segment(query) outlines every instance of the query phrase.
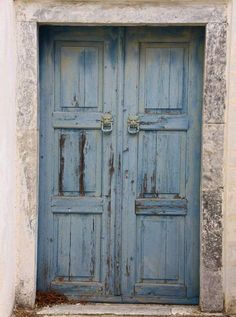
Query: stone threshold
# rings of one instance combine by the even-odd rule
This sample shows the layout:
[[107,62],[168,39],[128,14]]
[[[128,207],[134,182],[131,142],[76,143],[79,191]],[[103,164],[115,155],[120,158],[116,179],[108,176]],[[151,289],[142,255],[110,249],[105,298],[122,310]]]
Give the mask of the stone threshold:
[[219,317],[228,316],[222,313],[205,313],[201,312],[198,306],[169,305],[143,304],[101,304],[98,303],[94,304],[78,304],[56,305],[52,307],[45,307],[41,309],[37,310],[38,317],[68,317],[66,316],[75,317],[124,317],[128,316],[149,317],[172,317],[170,316],[179,317]]

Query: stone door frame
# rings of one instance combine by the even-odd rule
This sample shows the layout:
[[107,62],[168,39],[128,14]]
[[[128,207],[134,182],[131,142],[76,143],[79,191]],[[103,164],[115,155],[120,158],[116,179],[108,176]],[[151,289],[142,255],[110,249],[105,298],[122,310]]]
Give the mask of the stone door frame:
[[222,311],[224,299],[223,284],[223,226],[223,201],[224,189],[223,168],[226,88],[227,26],[227,5],[218,1],[214,4],[207,5],[202,2],[164,4],[157,1],[135,0],[125,4],[123,0],[117,1],[115,5],[107,0],[80,2],[53,0],[42,1],[32,0],[28,1],[16,0],[17,71],[16,111],[17,115],[17,258],[16,297],[18,303],[31,306],[34,304],[36,288],[37,252],[38,189],[39,163],[39,106],[38,93],[39,83],[38,60],[38,28],[40,24],[67,25],[137,25],[175,26],[182,25],[201,25],[206,27],[205,52],[205,62],[202,129],[201,213],[200,234],[200,306],[202,311]]

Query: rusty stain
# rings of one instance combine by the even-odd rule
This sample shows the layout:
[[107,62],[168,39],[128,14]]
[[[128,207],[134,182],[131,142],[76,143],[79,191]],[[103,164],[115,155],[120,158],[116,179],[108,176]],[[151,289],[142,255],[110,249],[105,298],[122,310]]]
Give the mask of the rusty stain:
[[86,135],[83,131],[81,134],[79,145],[80,156],[79,169],[79,192],[81,196],[84,196],[85,194],[84,181],[85,159],[84,154],[84,150],[86,142]]
[[[111,225],[111,189],[112,177],[114,173],[115,169],[114,168],[114,155],[112,146],[110,146],[110,148],[111,152],[108,164],[109,166],[109,179],[108,202],[107,210],[108,212],[108,222],[107,220],[108,232]],[[108,237],[107,250],[107,256],[108,254],[107,261],[107,270],[108,268],[107,274],[105,280],[105,289],[108,294],[109,292],[110,285],[109,281],[112,275],[112,262],[110,254],[111,244],[111,239],[112,238]]]
[[84,300],[80,300],[79,303],[79,304],[84,305],[88,304],[88,301]]
[[74,94],[73,99],[71,103],[73,107],[78,107],[79,105],[79,103],[78,103],[76,95],[75,96]]
[[134,182],[136,182],[132,179],[130,183],[131,183],[131,188],[133,192],[134,190],[133,186],[134,188]]
[[130,276],[130,267],[128,263],[128,259],[127,258],[126,265],[126,275],[129,276]]
[[[107,258],[107,262],[106,260],[107,264],[108,271],[105,281],[105,288],[107,292],[109,289],[109,280],[111,276],[112,264],[111,257],[110,254]],[[109,246],[110,249],[110,240],[108,244]]]
[[43,268],[43,276],[46,281],[48,274],[48,269],[47,265],[44,265]]
[[119,153],[118,164],[118,170],[120,173],[121,169],[121,156]]
[[111,212],[111,188],[112,178],[114,171],[114,154],[112,149],[112,145],[110,148],[111,149],[111,153],[109,161],[109,179],[110,177],[109,184],[109,189],[108,194],[109,198],[108,207],[108,213],[110,216]]
[[110,255],[107,259],[107,265],[109,268],[111,264],[111,260]]
[[95,231],[95,219],[93,218],[92,228],[91,235],[92,236],[91,243],[90,242],[92,252],[90,253],[92,253],[90,264],[90,279],[92,282],[95,272],[95,243],[94,235]]
[[[111,156],[109,160],[109,172],[111,178],[114,172],[114,155],[113,150],[111,153]],[[112,146],[111,149],[112,150]]]
[[108,206],[108,208],[107,208],[109,216],[111,213],[111,201],[109,199]]
[[90,267],[90,276],[91,274],[90,278],[91,282],[93,280],[95,268],[95,258],[94,254],[91,258]]
[[63,195],[63,185],[64,169],[64,159],[63,152],[65,144],[65,135],[63,134],[61,134],[60,139],[60,163],[59,180],[59,194],[62,195]]
[[156,193],[156,174],[154,171],[151,177],[151,178],[152,190],[151,188],[152,193]]
[[143,194],[147,192],[147,174],[144,175],[143,184]]
[[121,278],[120,274],[121,274],[120,268],[121,254],[121,246],[118,238],[117,243],[117,247],[116,264],[115,281],[116,290],[116,294],[114,295],[121,295]]
[[178,192],[176,195],[175,193],[174,199],[182,199],[182,198],[179,194]]

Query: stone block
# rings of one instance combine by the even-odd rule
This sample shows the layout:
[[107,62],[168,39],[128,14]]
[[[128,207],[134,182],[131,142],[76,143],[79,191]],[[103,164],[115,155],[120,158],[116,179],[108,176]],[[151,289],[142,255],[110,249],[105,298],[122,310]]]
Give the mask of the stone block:
[[202,147],[202,190],[211,190],[223,187],[223,180],[224,158],[224,128],[225,128],[223,124],[203,124]]
[[208,23],[206,30],[205,60],[205,72],[204,95],[203,123],[225,123],[226,92],[226,64],[227,42],[227,23]]

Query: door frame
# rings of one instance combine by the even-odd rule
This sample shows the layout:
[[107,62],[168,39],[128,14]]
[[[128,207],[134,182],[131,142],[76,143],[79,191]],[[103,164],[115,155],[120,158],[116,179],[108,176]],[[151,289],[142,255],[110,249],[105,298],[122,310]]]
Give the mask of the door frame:
[[[19,227],[17,231],[18,267],[16,299],[20,304],[34,305],[36,286],[37,256],[38,185],[39,171],[39,148],[38,144],[39,134],[38,66],[38,28],[40,23],[46,24],[81,25],[118,25],[122,26],[135,25],[186,25],[202,25],[206,28],[205,51],[205,66],[203,108],[202,131],[201,185],[200,258],[200,306],[203,311],[222,311],[224,298],[223,289],[222,263],[223,219],[223,162],[226,94],[226,80],[227,22],[226,7],[221,4],[201,6],[197,5],[192,7],[182,4],[165,6],[158,4],[151,4],[146,7],[141,5],[137,9],[136,5],[123,6],[94,4],[75,4],[72,11],[70,3],[65,4],[59,3],[52,5],[50,1],[43,5],[39,3],[16,4],[17,23],[17,87],[16,96],[17,108],[17,203],[17,222]],[[181,14],[184,9],[186,14]]]

